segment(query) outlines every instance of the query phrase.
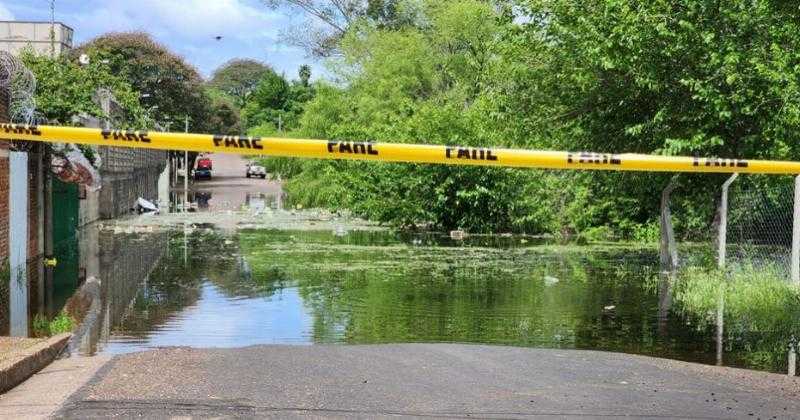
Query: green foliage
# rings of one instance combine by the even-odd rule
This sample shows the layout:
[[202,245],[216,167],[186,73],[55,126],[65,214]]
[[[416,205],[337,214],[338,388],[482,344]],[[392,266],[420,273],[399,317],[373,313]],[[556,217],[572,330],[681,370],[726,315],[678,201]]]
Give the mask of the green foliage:
[[[625,0],[592,0],[578,4],[570,0],[518,0],[510,2],[407,0],[374,5],[370,16],[353,20],[336,44],[341,56],[330,64],[341,85],[320,85],[299,119],[299,132],[317,138],[554,149],[788,159],[800,159],[800,101],[800,44],[798,10],[770,0],[723,2],[659,0],[634,4]],[[534,233],[610,235],[651,242],[657,235],[660,192],[672,180],[669,175],[601,173],[579,174],[474,168],[450,168],[421,165],[366,165],[357,163],[317,162],[290,166],[288,190],[295,199],[331,197],[330,207],[347,206],[366,217],[401,226],[423,225],[446,229],[510,230]],[[705,235],[713,218],[721,175],[684,175],[676,178],[677,189],[672,204],[678,236],[689,238]],[[316,187],[343,194],[314,194],[309,190]],[[384,14],[393,24],[381,24]]]
[[141,105],[150,111],[151,117],[161,123],[171,121],[174,127],[188,115],[194,131],[210,131],[209,122],[210,100],[204,91],[203,82],[197,70],[180,57],[162,45],[154,41],[149,34],[142,32],[125,32],[104,34],[85,43],[72,52],[74,57],[85,52],[93,61],[106,62],[111,72],[127,80],[137,92],[142,94]]
[[314,97],[315,88],[307,83],[311,75],[309,66],[302,66],[299,70],[300,81],[290,83],[283,76],[276,73],[270,69],[264,73],[254,89],[242,111],[242,120],[248,132],[255,127],[270,125],[279,128],[281,132],[297,128],[306,103]]
[[[746,342],[749,363],[762,369],[779,370],[785,367],[786,347],[789,337],[797,332],[800,322],[800,289],[788,283],[784,272],[776,267],[760,267],[747,265],[734,268],[729,274],[692,267],[682,274],[675,290],[675,298],[684,313],[695,320],[699,328],[706,328],[714,324],[721,300],[724,304],[725,331],[729,342],[737,343]],[[736,340],[743,335],[748,335],[746,340]]]
[[56,317],[50,320],[45,316],[41,314],[36,314],[32,321],[32,325],[33,335],[36,337],[48,337],[64,333],[72,332],[76,325],[75,319],[71,316],[64,312],[60,312]]
[[91,60],[88,65],[80,65],[66,56],[51,58],[45,55],[38,55],[30,51],[24,51],[21,56],[21,61],[36,75],[37,85],[35,95],[37,110],[45,120],[62,125],[71,125],[74,117],[83,114],[100,118],[112,117],[104,114],[94,97],[99,89],[104,88],[112,92],[123,111],[123,120],[114,122],[120,127],[143,128],[146,124],[144,111],[139,104],[138,92],[123,78],[116,75],[111,67],[100,60]]
[[210,112],[209,119],[206,124],[210,132],[217,134],[221,134],[236,135],[240,134],[240,119],[239,110],[228,95],[214,88],[208,88],[205,92],[210,101]]
[[243,107],[256,87],[265,75],[273,71],[266,65],[258,61],[250,59],[233,59],[224,64],[214,71],[211,79],[208,84],[212,88],[220,90],[229,96],[234,99],[234,104],[239,108]]

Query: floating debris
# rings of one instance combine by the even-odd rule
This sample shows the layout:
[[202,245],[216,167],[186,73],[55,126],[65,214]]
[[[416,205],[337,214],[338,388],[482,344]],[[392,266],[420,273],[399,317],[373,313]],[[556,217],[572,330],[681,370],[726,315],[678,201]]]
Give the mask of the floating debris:
[[454,231],[450,231],[450,238],[456,240],[462,240],[466,237],[466,233],[462,230],[452,230]]

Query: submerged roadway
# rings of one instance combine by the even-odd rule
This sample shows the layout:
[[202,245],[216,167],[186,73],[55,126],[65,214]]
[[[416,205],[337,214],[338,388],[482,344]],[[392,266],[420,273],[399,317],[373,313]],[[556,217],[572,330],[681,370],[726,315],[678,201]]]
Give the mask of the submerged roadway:
[[[390,344],[382,345],[327,345],[295,346],[267,345],[229,349],[167,348],[116,356],[71,357],[58,360],[18,387],[0,397],[0,419],[20,419],[53,417],[72,419],[103,418],[295,418],[299,417],[328,418],[664,418],[723,419],[734,418],[800,418],[800,380],[781,375],[607,352],[457,344]],[[214,178],[194,184],[193,191],[209,194],[209,210],[227,211],[241,205],[241,200],[253,194],[280,196],[280,183],[244,178],[244,161],[236,156],[214,156]]]
[[[800,418],[799,382],[785,376],[621,354],[591,351],[538,349],[477,345],[439,344],[401,344],[360,346],[338,345],[292,346],[258,346],[234,349],[167,348],[119,356],[103,362],[95,374],[67,400],[53,407],[57,418],[79,419],[117,417],[122,418],[296,418],[300,417],[367,418],[405,417],[418,418],[672,418],[710,419],[747,418]],[[48,376],[64,375],[60,366],[68,361],[58,361],[28,382],[39,382],[39,389],[69,385],[50,382]],[[0,413],[23,419],[33,409],[23,404],[9,407],[0,398]]]

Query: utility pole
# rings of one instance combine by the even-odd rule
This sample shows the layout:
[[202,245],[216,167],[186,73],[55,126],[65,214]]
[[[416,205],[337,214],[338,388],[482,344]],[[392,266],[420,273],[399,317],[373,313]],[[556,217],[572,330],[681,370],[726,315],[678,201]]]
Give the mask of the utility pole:
[[55,58],[55,29],[54,25],[55,21],[54,15],[55,7],[55,0],[50,0],[50,40],[51,58]]
[[[188,207],[187,209],[188,201],[188,178],[189,174],[188,159],[188,151],[184,150],[184,167],[185,171],[184,182],[184,212],[188,212]],[[185,133],[189,133],[189,119],[188,114],[185,118]]]

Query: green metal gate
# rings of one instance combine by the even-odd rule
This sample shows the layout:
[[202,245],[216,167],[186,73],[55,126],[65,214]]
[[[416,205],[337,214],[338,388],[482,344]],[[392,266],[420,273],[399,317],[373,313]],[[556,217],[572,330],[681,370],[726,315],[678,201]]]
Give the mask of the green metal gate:
[[78,189],[77,184],[65,183],[57,179],[53,179],[52,190],[53,216],[53,255],[57,260],[57,264],[53,271],[53,311],[59,312],[68,298],[72,295],[79,285],[79,260],[78,237],[79,206]]

